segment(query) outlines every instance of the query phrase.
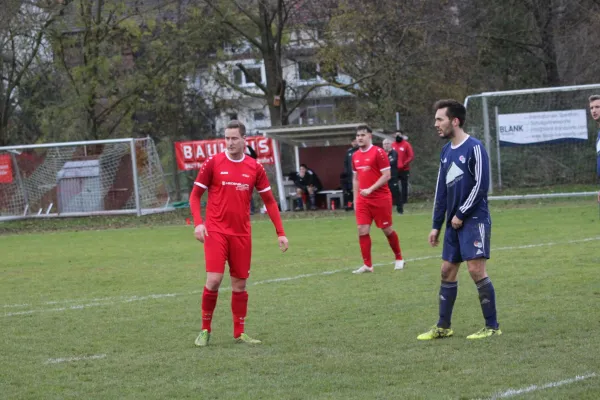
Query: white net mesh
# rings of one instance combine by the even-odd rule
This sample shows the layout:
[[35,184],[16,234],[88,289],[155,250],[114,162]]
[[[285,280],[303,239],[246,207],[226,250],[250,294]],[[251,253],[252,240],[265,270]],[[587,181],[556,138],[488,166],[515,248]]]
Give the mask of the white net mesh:
[[[4,183],[0,183],[0,217],[11,217],[52,214],[66,215],[75,213],[86,215],[108,213],[149,212],[166,206],[169,200],[167,187],[156,148],[151,139],[135,139],[135,162],[132,161],[131,141],[88,142],[90,144],[45,146],[37,148],[28,146],[21,149],[13,147],[10,152],[0,149],[0,156],[4,154],[9,155],[12,162],[12,176]],[[136,197],[134,178],[137,172],[138,196]]]
[[[553,113],[541,113],[546,112],[555,112],[576,111],[588,113],[588,96],[600,93],[600,85],[582,88],[558,88],[550,92],[521,91],[517,94],[499,92],[488,95],[476,96],[468,100],[466,130],[484,141],[491,159],[493,187],[498,190],[521,188],[531,191],[561,190],[560,185],[569,192],[569,186],[574,187],[592,185],[596,182],[595,169],[595,149],[594,144],[597,128],[595,123],[589,116],[583,123],[587,128],[587,138],[583,140],[557,140],[544,142],[541,138],[539,142],[522,145],[507,145],[499,141],[496,114],[501,115],[530,113],[540,118],[549,118]],[[548,123],[537,128],[541,137],[552,137],[565,128],[565,121],[548,119]],[[485,118],[489,124],[489,140],[485,143]],[[483,98],[487,100],[487,114],[484,109]]]

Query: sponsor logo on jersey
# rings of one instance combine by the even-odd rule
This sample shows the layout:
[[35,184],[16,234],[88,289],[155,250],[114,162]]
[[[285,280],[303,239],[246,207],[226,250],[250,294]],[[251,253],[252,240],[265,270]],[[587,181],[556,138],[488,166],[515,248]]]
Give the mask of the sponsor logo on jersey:
[[442,163],[446,163],[447,162],[447,158],[444,158],[442,161]]
[[462,155],[459,157],[460,162],[464,164],[466,161],[465,157]]
[[236,190],[242,191],[246,191],[249,190],[249,185],[244,183],[236,182],[223,181],[222,184],[224,186],[236,186]]
[[463,170],[458,167],[453,161],[452,163],[446,174],[446,184],[449,186],[453,185],[456,182],[462,178],[464,174]]

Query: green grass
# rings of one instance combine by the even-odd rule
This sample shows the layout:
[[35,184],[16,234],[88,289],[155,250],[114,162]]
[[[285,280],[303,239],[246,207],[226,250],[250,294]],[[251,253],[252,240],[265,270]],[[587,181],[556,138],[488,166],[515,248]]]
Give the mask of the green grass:
[[[430,257],[409,263],[404,271],[394,272],[389,248],[381,232],[372,231],[374,263],[390,263],[370,275],[354,276],[348,272],[361,264],[353,216],[338,212],[334,218],[308,218],[285,221],[291,248],[285,255],[278,251],[273,227],[265,220],[254,222],[254,251],[247,333],[263,340],[262,346],[248,347],[233,344],[228,290],[221,292],[215,316],[210,348],[199,349],[192,346],[200,324],[199,305],[204,276],[202,247],[193,238],[191,228],[178,220],[169,226],[148,224],[135,228],[92,230],[84,222],[62,222],[36,233],[8,234],[1,236],[0,295],[0,398],[13,399],[418,399],[460,399],[489,398],[506,390],[546,384],[596,372],[598,376],[566,385],[519,395],[518,399],[597,399],[600,392],[600,358],[598,347],[600,286],[597,277],[600,260],[600,225],[595,199],[584,201],[493,205],[492,257],[488,270],[496,288],[499,317],[504,335],[483,341],[466,341],[465,336],[484,326],[475,288],[466,270],[462,270],[453,321],[454,339],[422,343],[415,337],[436,322],[440,251],[425,244],[430,225],[429,205],[411,205],[408,214],[394,218],[406,259]],[[49,359],[100,355],[105,358],[48,364]],[[22,223],[3,233],[37,228]],[[125,224],[93,225],[94,229]],[[345,269],[328,275],[322,272]]]

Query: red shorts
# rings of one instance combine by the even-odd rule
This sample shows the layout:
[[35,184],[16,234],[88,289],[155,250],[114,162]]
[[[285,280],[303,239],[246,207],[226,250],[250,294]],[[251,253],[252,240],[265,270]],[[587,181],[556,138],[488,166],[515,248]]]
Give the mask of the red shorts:
[[370,200],[360,199],[357,203],[355,209],[356,220],[358,225],[371,225],[374,220],[376,225],[376,227],[383,229],[392,226],[392,202],[391,198],[381,198],[383,199]]
[[204,247],[205,251],[205,263],[207,272],[218,273],[224,274],[225,268],[225,262],[228,261],[230,276],[241,279],[248,279],[250,271],[251,257],[252,247],[251,236],[241,236],[227,235],[215,232],[209,232],[205,239]]

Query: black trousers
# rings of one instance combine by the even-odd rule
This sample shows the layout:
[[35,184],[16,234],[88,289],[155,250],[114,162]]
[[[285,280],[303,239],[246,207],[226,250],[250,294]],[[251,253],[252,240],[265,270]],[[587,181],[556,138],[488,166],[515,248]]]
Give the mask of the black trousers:
[[349,203],[353,203],[353,191],[352,184],[351,182],[349,183],[344,183],[343,186],[343,207],[347,209],[353,209],[353,204],[349,207],[348,208]]
[[402,205],[408,202],[408,180],[410,173],[410,171],[398,170],[398,180],[400,184],[401,188],[401,201]]
[[400,192],[399,181],[395,178],[391,178],[388,182],[388,186],[391,192],[393,201],[396,206],[397,212],[403,212],[403,204],[401,201],[401,196]]

